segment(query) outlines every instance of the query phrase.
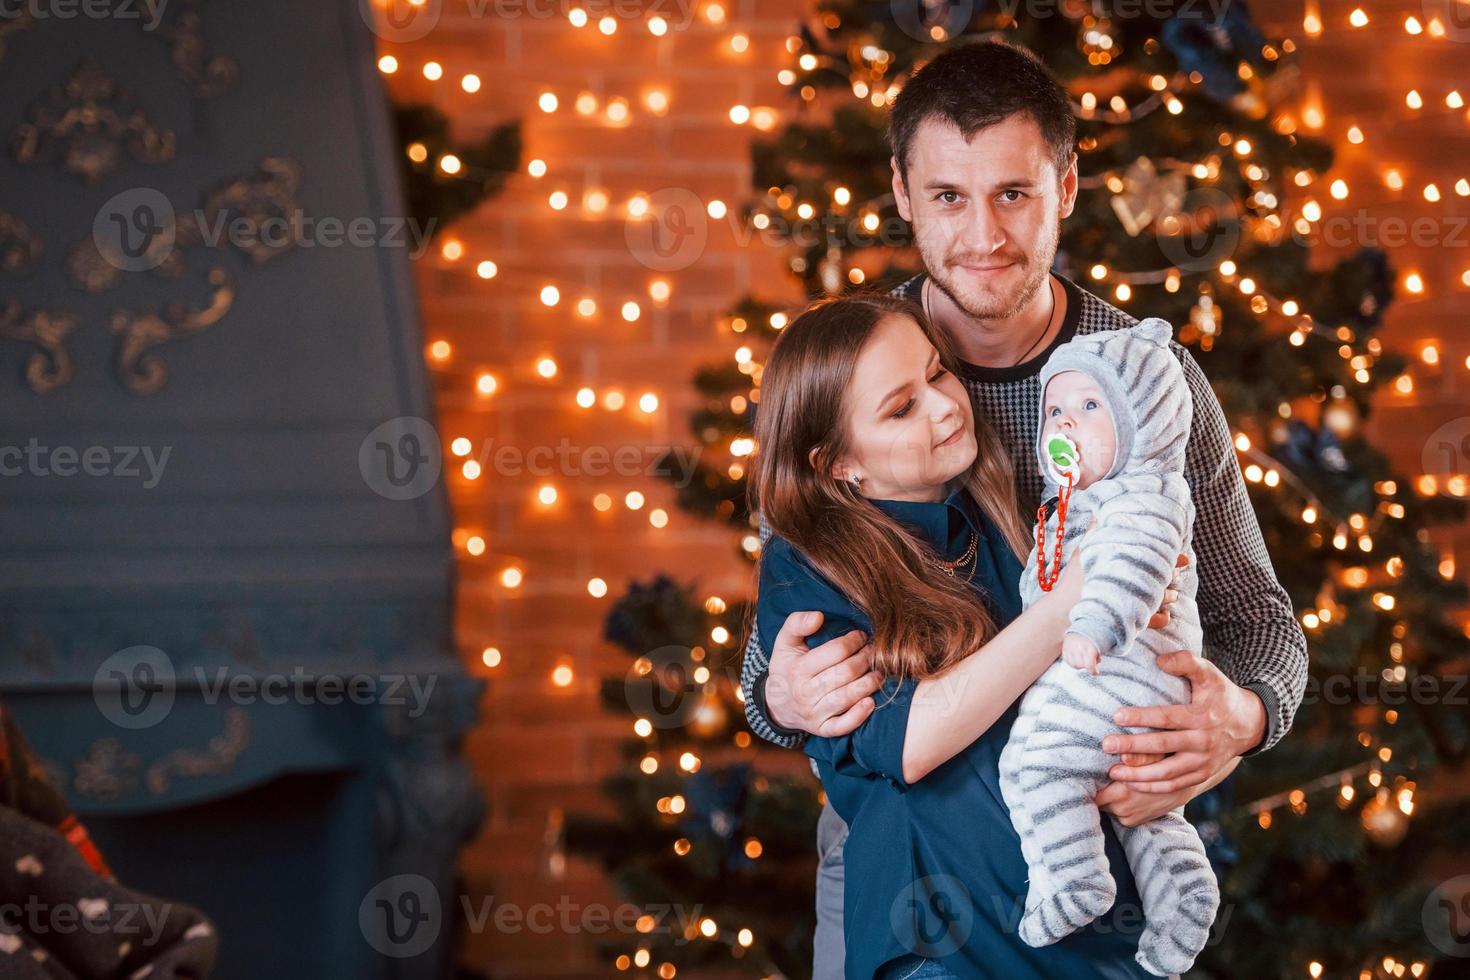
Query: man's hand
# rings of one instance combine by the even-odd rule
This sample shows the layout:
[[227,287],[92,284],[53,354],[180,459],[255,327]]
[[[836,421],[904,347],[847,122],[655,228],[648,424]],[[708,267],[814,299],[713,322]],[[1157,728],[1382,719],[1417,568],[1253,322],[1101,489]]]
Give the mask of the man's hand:
[[1113,717],[1117,725],[1156,728],[1162,731],[1134,734],[1112,734],[1103,739],[1102,749],[1111,753],[1170,753],[1167,759],[1144,766],[1115,765],[1109,772],[1111,778],[1137,791],[1154,794],[1173,794],[1207,781],[1231,760],[1257,745],[1265,733],[1265,707],[1257,695],[1232,683],[1210,662],[1187,651],[1175,651],[1156,658],[1161,670],[1190,679],[1191,701],[1182,705],[1119,708]]
[[1136,827],[1175,809],[1206,790],[1209,786],[1204,784],[1185,788],[1172,793],[1152,793],[1135,790],[1121,782],[1111,782],[1104,785],[1096,794],[1094,800],[1099,809],[1110,814],[1126,827]]
[[867,637],[858,629],[809,650],[804,639],[819,629],[824,619],[821,612],[794,612],[788,616],[773,644],[765,687],[766,708],[771,721],[781,727],[827,737],[844,735],[856,730],[876,707],[872,695],[881,686],[882,676],[871,669],[871,651],[866,647]]

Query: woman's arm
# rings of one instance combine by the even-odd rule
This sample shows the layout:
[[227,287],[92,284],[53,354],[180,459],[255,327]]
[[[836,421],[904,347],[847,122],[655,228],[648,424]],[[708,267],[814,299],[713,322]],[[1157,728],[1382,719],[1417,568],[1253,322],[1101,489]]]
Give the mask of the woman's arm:
[[904,782],[916,782],[971,744],[1058,658],[1070,611],[1080,597],[1084,579],[1079,562],[1069,562],[1054,588],[981,648],[943,674],[919,681],[909,711],[902,757]]

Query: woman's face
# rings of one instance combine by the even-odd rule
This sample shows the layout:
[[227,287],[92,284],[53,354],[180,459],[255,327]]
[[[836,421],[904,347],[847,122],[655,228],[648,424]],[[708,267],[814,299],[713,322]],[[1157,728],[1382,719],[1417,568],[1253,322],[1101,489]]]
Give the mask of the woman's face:
[[944,483],[971,468],[977,453],[971,401],[961,380],[942,367],[937,352],[916,322],[908,316],[889,315],[878,323],[859,356],[842,403],[848,438],[847,454],[836,465],[837,478],[861,477],[860,492],[869,498],[926,501],[942,500]]

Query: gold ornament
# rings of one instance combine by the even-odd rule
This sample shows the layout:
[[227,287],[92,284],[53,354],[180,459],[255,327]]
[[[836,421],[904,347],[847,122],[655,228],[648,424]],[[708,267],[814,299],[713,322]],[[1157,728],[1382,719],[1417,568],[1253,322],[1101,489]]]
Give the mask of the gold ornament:
[[728,712],[721,700],[715,692],[707,688],[705,693],[689,721],[689,728],[692,734],[706,738],[714,737],[721,733],[727,725]]
[[1147,157],[1139,157],[1122,175],[1124,189],[1109,200],[1112,208],[1129,237],[1136,237],[1153,224],[1158,217],[1178,213],[1183,205],[1187,187],[1184,175],[1180,173],[1159,174],[1152,160]]
[[1397,846],[1406,835],[1408,827],[1408,818],[1399,807],[1391,803],[1388,787],[1380,787],[1376,795],[1365,803],[1361,812],[1361,818],[1365,831],[1372,842],[1379,847],[1388,848]]
[[1348,438],[1357,434],[1360,416],[1356,403],[1348,398],[1339,397],[1332,399],[1322,410],[1322,426],[1340,438]]

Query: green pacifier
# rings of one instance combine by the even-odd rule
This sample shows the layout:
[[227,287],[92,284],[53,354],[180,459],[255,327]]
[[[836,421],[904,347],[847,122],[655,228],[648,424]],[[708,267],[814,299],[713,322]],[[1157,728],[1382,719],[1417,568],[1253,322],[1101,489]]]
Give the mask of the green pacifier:
[[1054,482],[1060,486],[1075,484],[1080,477],[1080,449],[1072,439],[1063,433],[1056,433],[1047,438],[1044,446],[1047,463],[1048,472]]

